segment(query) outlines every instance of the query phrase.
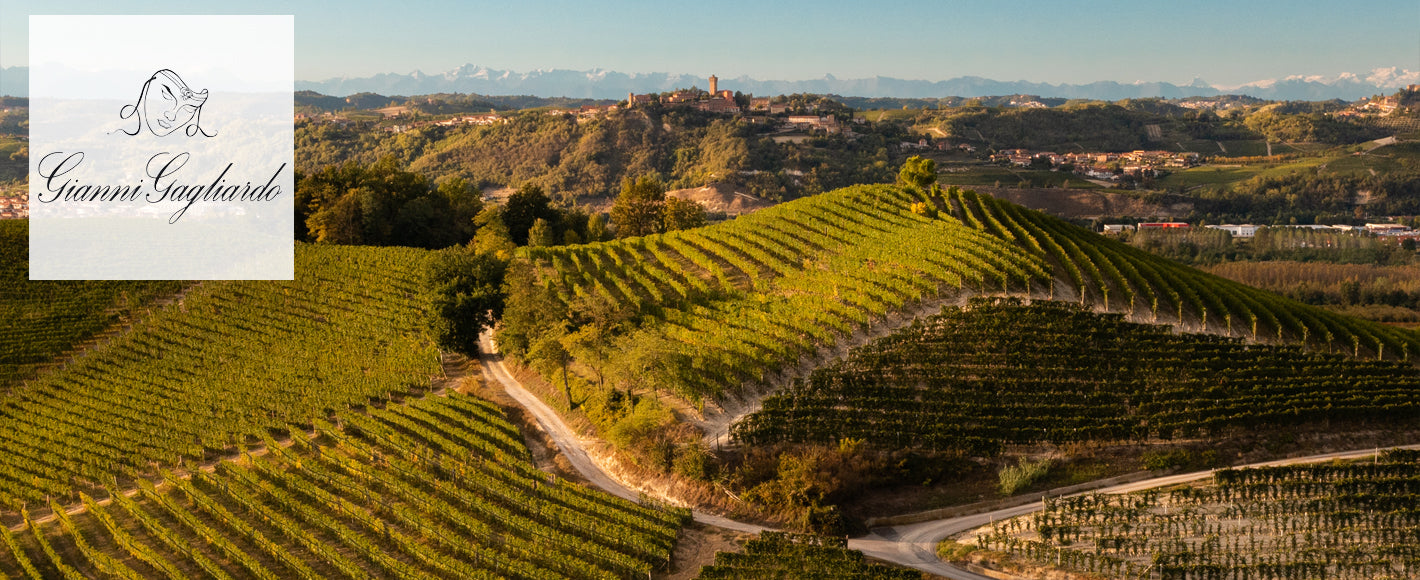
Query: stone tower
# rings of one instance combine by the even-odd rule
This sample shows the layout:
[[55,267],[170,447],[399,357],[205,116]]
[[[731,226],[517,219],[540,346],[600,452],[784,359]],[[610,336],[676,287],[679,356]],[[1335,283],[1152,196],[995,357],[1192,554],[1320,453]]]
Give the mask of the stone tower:
[[716,76],[712,74],[708,79],[709,83],[709,93],[713,95],[718,94],[717,87],[717,82],[718,80]]

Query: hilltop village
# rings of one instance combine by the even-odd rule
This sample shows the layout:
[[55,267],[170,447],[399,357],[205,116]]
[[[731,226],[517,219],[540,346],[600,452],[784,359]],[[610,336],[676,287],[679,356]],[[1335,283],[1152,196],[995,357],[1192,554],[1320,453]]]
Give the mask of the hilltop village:
[[[853,133],[847,122],[864,123],[863,119],[840,118],[831,114],[820,114],[819,107],[811,102],[798,108],[790,104],[788,96],[756,97],[721,88],[717,76],[709,75],[707,91],[694,87],[667,92],[642,94],[628,93],[626,100],[610,104],[584,105],[575,108],[549,107],[543,113],[552,116],[574,116],[580,122],[586,122],[620,110],[651,107],[684,108],[720,115],[741,117],[752,123],[773,125],[786,131],[799,131],[822,134],[841,134],[852,138]],[[418,119],[408,106],[392,105],[374,110],[388,120],[409,120],[384,126],[383,130],[392,133],[401,133],[414,129],[432,126],[491,125],[507,122],[511,112],[493,112],[457,115],[435,119]],[[340,125],[348,124],[348,119],[336,113],[327,112],[320,115],[297,113],[294,119],[328,122]],[[425,97],[425,104],[436,105],[438,97]],[[352,105],[358,105],[352,97],[345,100]]]

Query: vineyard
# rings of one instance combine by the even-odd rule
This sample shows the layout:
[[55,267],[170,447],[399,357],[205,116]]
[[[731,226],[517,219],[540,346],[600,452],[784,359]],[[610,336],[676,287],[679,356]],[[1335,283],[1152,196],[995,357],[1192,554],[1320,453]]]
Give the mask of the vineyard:
[[423,251],[410,249],[300,246],[296,254],[296,282],[210,282],[194,288],[180,301],[137,321],[132,329],[59,370],[48,372],[0,396],[0,463],[0,504],[12,514],[23,506],[38,507],[53,501],[68,504],[80,501],[79,492],[99,493],[101,488],[159,476],[158,469],[206,461],[233,452],[232,447],[259,443],[261,435],[355,406],[427,389],[430,377],[440,372],[438,353],[424,332]]
[[967,225],[1044,254],[1082,303],[1132,315],[1137,319],[1178,323],[1199,331],[1271,342],[1300,344],[1314,351],[1343,352],[1357,357],[1388,358],[1408,361],[1412,352],[1420,353],[1420,335],[1308,306],[1181,265],[1042,214],[985,196],[953,188],[939,201]]
[[844,538],[776,532],[762,532],[760,537],[748,541],[742,552],[718,552],[714,564],[703,567],[698,578],[702,580],[770,580],[776,579],[869,580],[920,580],[922,573],[912,570],[865,562],[862,552],[847,549]]
[[33,376],[38,366],[53,361],[57,356],[116,323],[125,315],[135,313],[157,298],[175,293],[187,283],[171,281],[28,281],[28,255],[22,250],[28,247],[28,220],[0,220],[0,247],[6,250],[0,257],[0,394],[23,379]]
[[1008,444],[1120,441],[1212,435],[1228,430],[1329,421],[1352,424],[1413,424],[1420,415],[1420,373],[1410,364],[1305,352],[1297,346],[1258,345],[1214,335],[1174,334],[1166,327],[1126,322],[1122,313],[1099,314],[1069,302],[976,298],[965,307],[951,307],[898,333],[865,346],[763,401],[762,409],[733,424],[732,436],[749,446],[780,442],[829,442],[851,437],[886,447],[962,451],[976,455],[992,455]]
[[[677,393],[694,402],[717,397],[764,378],[889,317],[919,308],[931,300],[972,294],[1027,295],[1076,301],[1095,309],[1126,314],[1135,320],[1175,324],[1197,331],[1259,342],[1302,345],[1306,350],[1376,359],[1407,360],[1420,346],[1417,334],[1328,312],[1170,262],[1034,211],[956,188],[930,195],[912,187],[856,186],[784,204],[708,228],[570,247],[528,248],[521,255],[536,267],[537,279],[559,305],[561,322],[503,329],[499,339],[515,357],[545,356],[565,363],[561,356],[535,352],[531,346],[552,331],[592,340],[605,360],[581,357],[602,379]],[[631,323],[609,329],[593,329],[599,308],[628,312]]]
[[1370,580],[1413,578],[1420,572],[1420,454],[1395,450],[1374,461],[1218,471],[1208,484],[1124,495],[1090,495],[1046,499],[1041,512],[1002,522],[980,531],[975,541],[979,546],[1072,570],[1120,579],[1151,578],[1170,580],[1229,578],[1272,580],[1319,578]]
[[[913,199],[902,189],[883,186],[856,186],[778,206],[711,227],[581,246],[526,249],[525,256],[537,265],[567,311],[592,301],[629,309],[646,323],[632,333],[621,352],[653,351],[664,364],[634,373],[651,375],[655,384],[694,400],[720,395],[730,386],[757,379],[913,303],[963,289],[981,292],[1043,290],[1049,277],[1043,261],[998,238],[961,226],[954,220],[927,218],[905,210]],[[521,342],[504,331],[499,344],[515,345]],[[633,364],[612,362],[607,368],[638,368]]]
[[221,463],[213,474],[199,470],[189,480],[166,471],[159,487],[142,480],[136,497],[119,494],[106,506],[83,494],[86,513],[61,516],[56,524],[34,524],[26,512],[23,532],[0,527],[0,576],[15,578],[356,578],[641,578],[667,562],[689,511],[646,507],[545,474],[532,465],[519,433],[493,404],[468,396],[452,394],[366,412],[339,412],[338,426],[316,419],[314,437],[293,429],[290,449],[267,438],[268,456]]

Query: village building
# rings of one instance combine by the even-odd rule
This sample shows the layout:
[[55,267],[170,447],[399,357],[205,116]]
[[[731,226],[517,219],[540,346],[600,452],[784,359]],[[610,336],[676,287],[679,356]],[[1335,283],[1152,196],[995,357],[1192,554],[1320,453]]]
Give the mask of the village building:
[[1255,237],[1257,230],[1260,226],[1249,224],[1243,224],[1239,225],[1231,224],[1223,224],[1221,225],[1212,225],[1204,226],[1207,228],[1220,230],[1228,232],[1233,238],[1248,239]]

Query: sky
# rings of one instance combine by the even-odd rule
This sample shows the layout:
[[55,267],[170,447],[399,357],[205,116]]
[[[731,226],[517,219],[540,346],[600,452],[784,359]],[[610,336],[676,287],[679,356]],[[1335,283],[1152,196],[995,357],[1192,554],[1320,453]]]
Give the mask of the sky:
[[715,2],[644,1],[556,2],[533,0],[519,2],[322,0],[217,2],[156,0],[134,1],[0,0],[0,67],[28,64],[28,14],[294,14],[296,19],[296,79],[313,81],[387,73],[440,73],[468,63],[522,72],[538,69],[604,69],[630,73],[661,72],[777,80],[882,76],[937,81],[963,76],[1056,83],[1159,81],[1187,84],[1197,77],[1220,87],[1296,75],[1332,77],[1347,71],[1365,77],[1372,69],[1393,67],[1420,72],[1420,1],[1193,0],[1186,2],[1063,0],[1003,3],[938,0],[813,1],[719,0]]

